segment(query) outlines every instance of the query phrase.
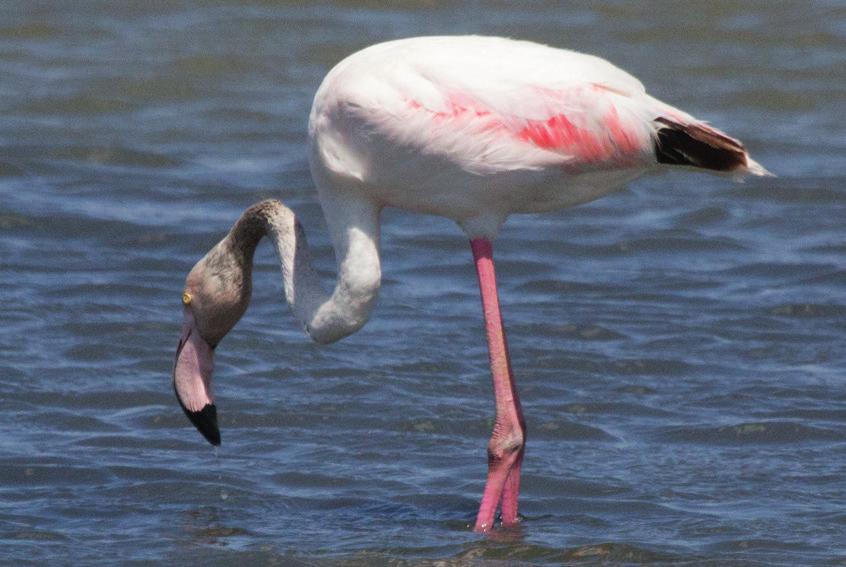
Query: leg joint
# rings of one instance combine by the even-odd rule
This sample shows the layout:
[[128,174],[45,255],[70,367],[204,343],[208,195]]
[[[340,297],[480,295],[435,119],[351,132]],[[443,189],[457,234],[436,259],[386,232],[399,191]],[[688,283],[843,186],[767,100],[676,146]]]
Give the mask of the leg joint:
[[516,457],[524,448],[525,442],[525,437],[522,429],[516,428],[507,435],[497,435],[495,430],[494,436],[491,439],[488,446],[488,457],[490,462],[496,462],[509,460]]

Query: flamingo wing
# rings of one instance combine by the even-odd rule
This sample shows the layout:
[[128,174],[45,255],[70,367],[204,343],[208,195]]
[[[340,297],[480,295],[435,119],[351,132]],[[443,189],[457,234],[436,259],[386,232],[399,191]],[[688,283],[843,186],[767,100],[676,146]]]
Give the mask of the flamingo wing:
[[[368,74],[354,68],[356,80],[333,91],[344,93],[343,112],[354,116],[368,134],[369,140],[383,138],[387,143],[405,147],[419,155],[440,156],[477,175],[517,170],[535,170],[558,166],[574,171],[596,167],[626,167],[642,164],[653,154],[655,100],[647,95],[640,81],[601,58],[526,42],[515,42],[492,38],[460,38],[481,44],[475,49],[455,50],[450,44],[456,38],[439,38],[441,43],[429,41],[422,45],[411,41],[384,44],[356,60],[357,66],[368,66],[372,57],[381,63],[370,66]],[[383,65],[387,57],[395,63]]]

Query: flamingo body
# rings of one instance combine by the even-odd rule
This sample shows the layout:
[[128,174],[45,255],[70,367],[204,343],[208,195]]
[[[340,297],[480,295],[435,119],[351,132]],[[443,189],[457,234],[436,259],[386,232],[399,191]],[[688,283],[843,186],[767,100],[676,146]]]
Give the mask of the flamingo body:
[[326,178],[332,188],[354,188],[385,205],[448,217],[459,223],[472,236],[494,237],[503,220],[511,213],[543,212],[594,200],[658,165],[654,149],[657,117],[665,116],[681,122],[694,122],[692,116],[650,97],[637,79],[599,57],[527,42],[493,37],[463,37],[425,37],[394,41],[367,48],[343,60],[327,75],[316,95],[310,118],[311,166],[316,179]]
[[220,444],[212,382],[214,349],[249,306],[253,252],[264,235],[270,239],[279,257],[286,300],[307,334],[320,343],[333,342],[361,328],[371,313],[380,283],[379,214],[386,205],[456,220],[468,235],[479,282],[495,399],[494,429],[488,447],[488,476],[475,525],[476,531],[489,531],[499,509],[505,525],[518,522],[517,507],[526,428],[509,357],[496,286],[492,242],[508,214],[542,212],[597,199],[645,172],[666,165],[689,166],[737,175],[767,175],[737,140],[648,95],[640,81],[601,58],[516,40],[475,36],[415,38],[384,43],[353,54],[331,70],[317,91],[309,120],[309,160],[337,258],[337,277],[333,290],[327,294],[310,262],[307,238],[293,211],[273,199],[248,207],[229,232],[187,275],[183,297],[184,322],[173,371],[173,385],[185,413],[212,444]]

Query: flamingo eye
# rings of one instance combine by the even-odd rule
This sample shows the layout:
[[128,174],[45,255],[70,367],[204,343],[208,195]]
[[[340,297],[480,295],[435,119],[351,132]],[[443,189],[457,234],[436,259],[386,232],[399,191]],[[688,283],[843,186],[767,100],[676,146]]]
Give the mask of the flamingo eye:
[[182,301],[183,305],[187,306],[191,304],[192,299],[192,295],[187,291],[184,291],[182,295]]

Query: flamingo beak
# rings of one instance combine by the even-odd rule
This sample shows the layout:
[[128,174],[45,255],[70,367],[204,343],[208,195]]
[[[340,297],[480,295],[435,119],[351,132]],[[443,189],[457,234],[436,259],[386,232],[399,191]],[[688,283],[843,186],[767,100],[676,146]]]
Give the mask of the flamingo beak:
[[180,405],[190,421],[211,444],[217,446],[221,442],[212,387],[212,376],[214,364],[214,349],[201,335],[190,309],[186,308],[182,332],[177,349],[173,373],[173,386]]

